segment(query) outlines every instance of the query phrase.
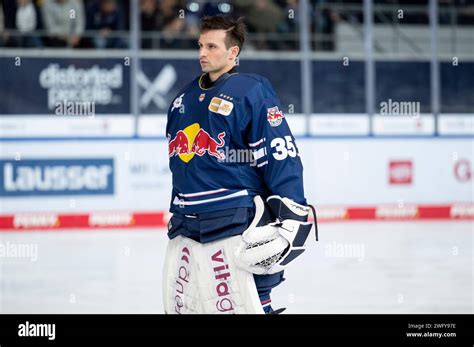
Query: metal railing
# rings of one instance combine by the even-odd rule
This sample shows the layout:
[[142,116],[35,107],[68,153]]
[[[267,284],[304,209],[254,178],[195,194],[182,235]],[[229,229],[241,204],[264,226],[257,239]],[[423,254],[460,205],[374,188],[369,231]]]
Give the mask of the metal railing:
[[[311,42],[310,49],[316,51],[334,51],[340,42],[354,40],[353,34],[357,35],[360,45],[363,46],[363,5],[339,2],[331,3],[318,3],[312,5],[308,4],[309,26],[311,33],[310,38]],[[420,54],[424,47],[420,44],[425,38],[418,39],[405,31],[414,25],[409,20],[410,16],[419,16],[426,30],[426,39],[429,40],[428,6],[396,4],[381,4],[373,3],[374,32],[374,46],[376,52],[399,53],[411,53]],[[450,5],[440,6],[437,14],[438,22],[442,30],[449,30],[449,35],[439,38],[441,47],[449,46],[451,52],[463,51],[458,47],[473,44],[468,38],[457,35],[462,28],[468,28],[474,32],[474,6],[469,13],[469,6]],[[194,49],[197,36],[185,32],[175,33],[159,31],[139,31],[140,43],[139,49]],[[253,50],[286,50],[297,51],[301,49],[299,26],[297,32],[259,33],[249,33],[247,41],[247,48]],[[79,48],[116,48],[127,49],[131,47],[131,30],[109,31],[106,36],[99,30],[86,30],[81,35],[82,39]],[[9,46],[29,48],[24,46],[41,47],[49,47],[47,38],[51,35],[45,30],[37,30],[33,32],[25,33],[15,30],[3,30],[0,36],[0,45],[3,38],[7,37],[11,38]],[[350,26],[353,35],[336,33],[337,25],[344,24]],[[472,17],[471,25],[460,25],[458,19],[463,15]],[[64,47],[72,47],[66,37]],[[384,44],[388,40],[392,41],[388,49]],[[381,27],[387,27],[391,30],[381,30]]]

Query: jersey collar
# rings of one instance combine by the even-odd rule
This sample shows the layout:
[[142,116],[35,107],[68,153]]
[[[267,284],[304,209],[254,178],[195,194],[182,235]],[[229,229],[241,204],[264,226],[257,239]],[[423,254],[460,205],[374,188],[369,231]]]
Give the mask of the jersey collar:
[[199,80],[199,87],[202,89],[208,89],[212,88],[219,82],[226,79],[231,75],[238,72],[237,71],[237,70],[235,66],[227,72],[223,74],[216,80],[212,82],[209,77],[209,73],[202,74]]

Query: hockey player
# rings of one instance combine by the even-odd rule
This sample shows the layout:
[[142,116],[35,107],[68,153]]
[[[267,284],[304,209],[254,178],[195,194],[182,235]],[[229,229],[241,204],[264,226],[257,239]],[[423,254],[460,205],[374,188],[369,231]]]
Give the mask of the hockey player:
[[[236,68],[236,61],[245,39],[245,26],[241,19],[236,20],[221,16],[202,18],[199,46],[199,60],[203,73],[179,92],[169,109],[166,133],[168,140],[168,153],[173,185],[170,211],[173,215],[168,226],[169,243],[167,249],[163,278],[163,298],[165,313],[275,313],[271,306],[270,291],[283,281],[283,269],[305,250],[304,245],[312,226],[308,219],[310,209],[304,196],[301,163],[296,145],[272,86],[268,80],[255,74],[239,73]],[[238,154],[251,153],[249,160],[238,160]]]

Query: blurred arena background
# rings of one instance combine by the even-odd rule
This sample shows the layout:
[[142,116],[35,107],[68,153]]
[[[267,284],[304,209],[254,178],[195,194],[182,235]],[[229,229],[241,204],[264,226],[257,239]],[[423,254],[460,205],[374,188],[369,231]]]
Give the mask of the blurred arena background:
[[297,141],[304,163],[306,196],[319,210],[320,242],[308,241],[308,250],[286,273],[287,281],[273,292],[275,306],[287,307],[289,313],[473,313],[473,252],[474,188],[472,175],[474,142],[474,0],[237,0],[233,1],[173,0],[116,1],[112,0],[2,0],[0,18],[0,313],[162,313],[161,276],[165,247],[171,184],[165,135],[166,111],[179,89],[200,73],[196,41],[201,16],[218,14],[244,16],[249,29],[248,40],[239,59],[239,71],[262,74],[272,82]]

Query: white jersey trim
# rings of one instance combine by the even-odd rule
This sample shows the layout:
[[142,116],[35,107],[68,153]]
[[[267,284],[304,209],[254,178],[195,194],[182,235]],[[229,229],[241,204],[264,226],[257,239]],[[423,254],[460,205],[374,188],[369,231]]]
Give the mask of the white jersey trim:
[[249,143],[250,148],[251,147],[255,147],[259,145],[265,141],[267,140],[264,138],[263,138],[258,141],[254,143]]
[[200,196],[214,194],[226,191],[229,189],[221,188],[216,190],[205,191],[193,193],[184,194],[178,193],[179,196],[187,198],[197,197]]
[[266,148],[267,147],[263,147],[258,150],[253,151],[254,160],[256,161],[262,158],[267,155]]
[[216,201],[232,198],[240,196],[244,196],[249,195],[247,190],[242,190],[225,196],[214,198],[202,200],[194,201],[184,201],[175,196],[173,203],[175,205],[182,205],[186,206],[193,205],[204,204]]

